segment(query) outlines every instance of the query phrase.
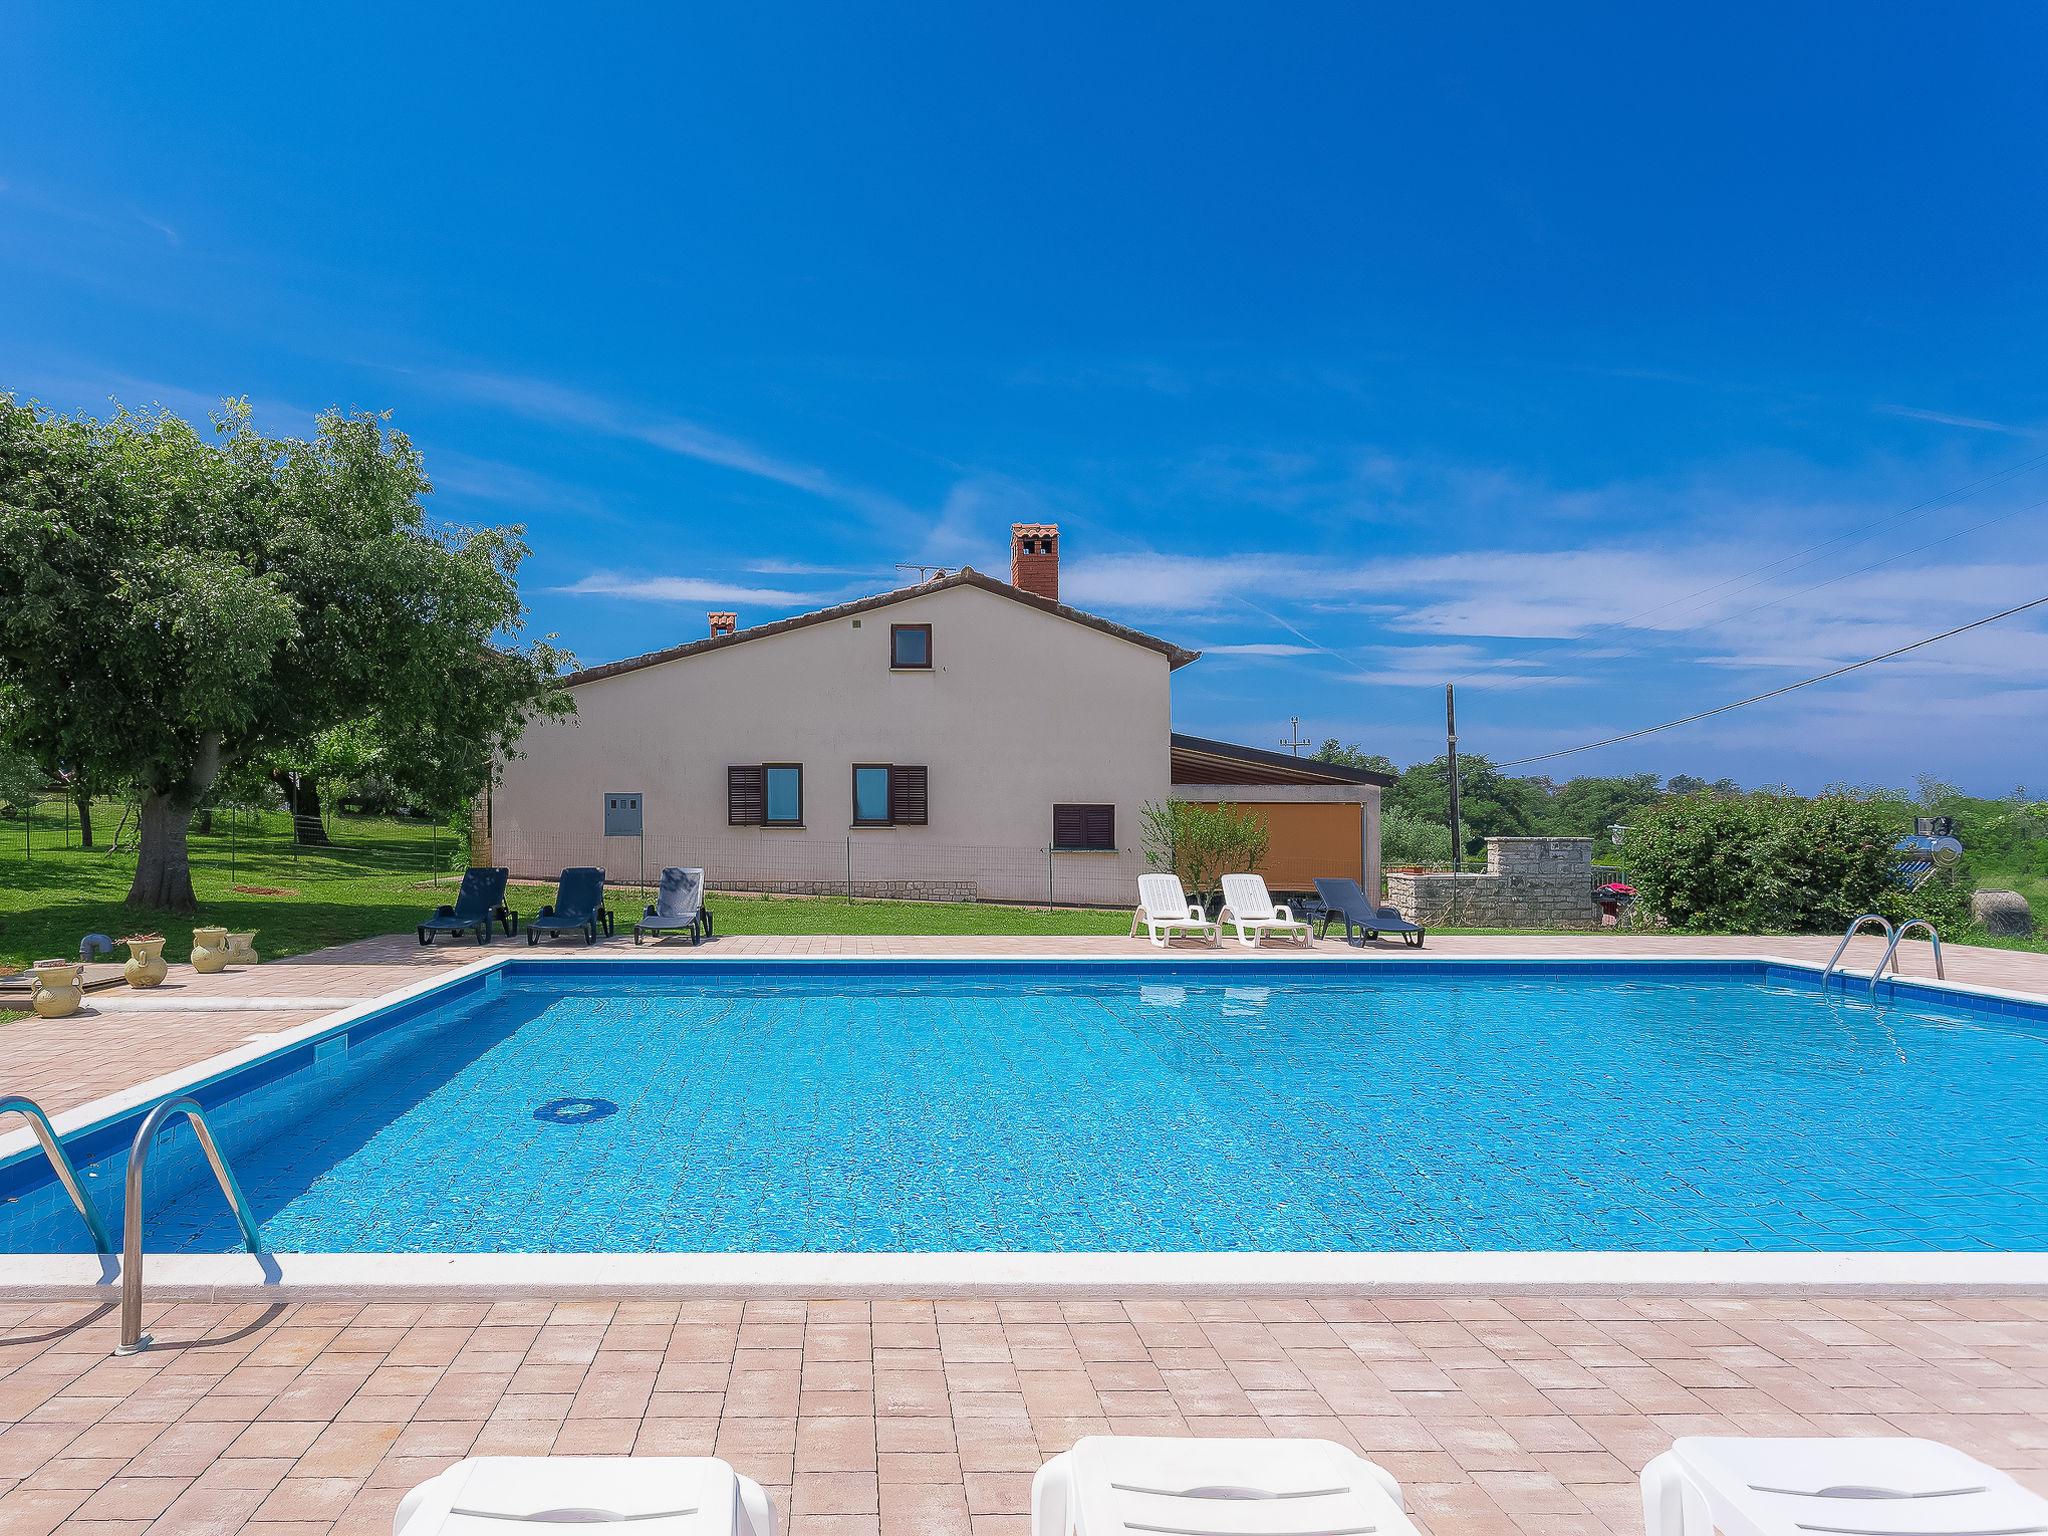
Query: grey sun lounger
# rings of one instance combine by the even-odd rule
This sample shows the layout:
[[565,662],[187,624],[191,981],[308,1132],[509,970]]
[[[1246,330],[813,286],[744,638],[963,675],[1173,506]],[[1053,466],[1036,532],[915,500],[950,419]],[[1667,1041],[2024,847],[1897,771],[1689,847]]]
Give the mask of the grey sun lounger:
[[417,926],[418,941],[422,946],[431,945],[437,933],[472,933],[479,944],[491,942],[493,924],[501,924],[508,937],[517,931],[518,915],[504,904],[509,872],[504,867],[471,867],[466,870],[454,903],[441,905]]
[[612,915],[604,904],[605,870],[594,867],[571,867],[560,874],[555,902],[544,907],[527,925],[529,945],[537,944],[541,934],[557,935],[581,931],[588,944],[594,944],[600,928],[608,935],[613,931]]
[[1356,880],[1315,878],[1314,885],[1325,906],[1321,930],[1325,937],[1332,921],[1340,920],[1344,923],[1345,939],[1350,942],[1354,928],[1366,939],[1374,939],[1383,934],[1399,934],[1407,944],[1421,949],[1425,941],[1425,929],[1408,921],[1393,907],[1377,905],[1370,901]]
[[662,870],[660,887],[656,903],[647,905],[643,915],[634,925],[633,934],[635,945],[641,943],[643,935],[662,936],[687,932],[694,946],[713,933],[713,917],[704,905],[705,873],[703,869],[669,867]]

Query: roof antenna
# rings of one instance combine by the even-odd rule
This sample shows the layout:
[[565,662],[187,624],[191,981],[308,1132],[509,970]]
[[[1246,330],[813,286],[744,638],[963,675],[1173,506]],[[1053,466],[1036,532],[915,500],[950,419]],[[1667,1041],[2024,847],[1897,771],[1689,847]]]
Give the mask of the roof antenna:
[[1290,750],[1293,755],[1298,757],[1302,747],[1312,744],[1309,740],[1301,736],[1299,729],[1300,717],[1295,716],[1290,718],[1290,738],[1282,741],[1280,745]]
[[935,577],[942,577],[948,574],[948,568],[936,565],[926,565],[901,562],[896,562],[893,567],[900,571],[912,571],[917,573],[919,585]]

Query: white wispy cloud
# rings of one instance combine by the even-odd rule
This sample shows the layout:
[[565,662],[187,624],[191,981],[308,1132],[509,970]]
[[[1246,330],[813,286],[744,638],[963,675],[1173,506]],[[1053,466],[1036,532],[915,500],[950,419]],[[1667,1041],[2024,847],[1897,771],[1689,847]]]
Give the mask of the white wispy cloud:
[[2040,435],[2037,430],[1988,419],[1964,416],[1941,411],[1894,404],[1881,404],[1875,408],[1879,413],[1900,418],[1966,429],[2029,438]]
[[1321,654],[1315,647],[1289,643],[1255,642],[1250,643],[1212,644],[1200,647],[1204,656],[1243,656],[1271,658],[1311,656]]
[[673,454],[802,491],[872,516],[896,521],[912,514],[897,498],[845,480],[813,464],[772,451],[683,416],[644,410],[581,390],[530,377],[478,371],[431,370],[426,377],[442,391],[531,420],[569,426],[643,444]]
[[811,608],[829,601],[829,594],[747,586],[715,579],[664,575],[641,575],[597,570],[571,584],[551,589],[565,594],[619,598],[660,602],[682,602],[721,605],[751,604],[773,608]]

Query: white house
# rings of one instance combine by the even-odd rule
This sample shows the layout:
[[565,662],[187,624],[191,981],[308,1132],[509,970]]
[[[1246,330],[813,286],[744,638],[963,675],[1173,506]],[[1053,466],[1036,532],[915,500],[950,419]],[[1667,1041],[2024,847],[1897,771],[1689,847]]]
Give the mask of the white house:
[[[731,613],[712,614],[708,638],[591,668],[571,676],[576,714],[530,725],[488,801],[489,857],[521,876],[546,877],[571,864],[602,864],[617,883],[637,882],[666,864],[703,866],[714,888],[1079,903],[1125,903],[1141,870],[1141,808],[1169,797],[1177,776],[1168,678],[1198,653],[1059,603],[1059,531],[1056,525],[1014,525],[1010,583],[965,568],[921,584],[745,630]],[[1377,785],[1331,769],[1356,811],[1349,872],[1376,875]],[[1204,742],[1200,776],[1206,785],[1231,776],[1222,743]]]

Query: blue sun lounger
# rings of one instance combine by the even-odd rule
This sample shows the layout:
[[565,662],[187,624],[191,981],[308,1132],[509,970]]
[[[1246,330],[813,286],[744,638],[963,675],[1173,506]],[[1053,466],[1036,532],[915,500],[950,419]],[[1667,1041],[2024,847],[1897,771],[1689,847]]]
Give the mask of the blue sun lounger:
[[594,944],[600,929],[608,935],[613,931],[613,916],[604,904],[605,870],[594,867],[571,867],[560,874],[555,902],[543,907],[527,925],[529,945],[537,944],[541,934],[558,935],[582,931],[587,944]]
[[471,867],[466,870],[454,903],[441,905],[416,927],[418,942],[423,946],[431,945],[437,933],[472,933],[479,944],[491,942],[493,923],[502,924],[508,937],[517,931],[518,916],[504,904],[509,872],[503,867]]
[[662,870],[657,902],[646,906],[643,917],[634,924],[633,934],[635,945],[641,944],[643,935],[660,936],[688,932],[693,946],[712,934],[712,914],[704,907],[705,875],[704,869],[668,867]]
[[1332,921],[1341,920],[1344,924],[1346,941],[1350,942],[1354,928],[1359,931],[1363,939],[1375,939],[1381,934],[1399,934],[1407,944],[1421,949],[1425,941],[1425,928],[1406,921],[1394,907],[1377,905],[1369,900],[1356,880],[1316,878],[1313,883],[1325,907],[1321,930],[1325,937]]

